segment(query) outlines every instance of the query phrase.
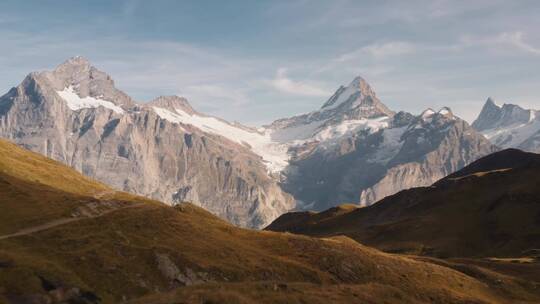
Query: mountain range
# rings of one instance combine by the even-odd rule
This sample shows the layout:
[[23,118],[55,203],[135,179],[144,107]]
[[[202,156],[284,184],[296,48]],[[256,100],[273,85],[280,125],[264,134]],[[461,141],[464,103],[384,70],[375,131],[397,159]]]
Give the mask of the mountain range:
[[[526,123],[524,114],[505,105],[501,109],[489,100],[472,127],[446,107],[436,111],[428,109],[419,115],[392,111],[380,101],[368,83],[359,76],[348,85],[340,87],[320,108],[309,113],[281,119],[260,128],[252,128],[198,112],[183,98],[175,96],[161,96],[149,102],[138,102],[116,88],[110,76],[94,67],[83,57],[73,57],[51,71],[31,73],[16,87],[0,98],[0,135],[26,148],[67,164],[85,175],[118,189],[145,196],[171,204],[192,202],[237,225],[244,227],[263,228],[283,213],[292,210],[322,210],[347,202],[368,206],[387,196],[412,187],[427,186],[481,157],[505,147],[536,147],[534,115],[530,114]],[[524,140],[500,139],[495,133]]]

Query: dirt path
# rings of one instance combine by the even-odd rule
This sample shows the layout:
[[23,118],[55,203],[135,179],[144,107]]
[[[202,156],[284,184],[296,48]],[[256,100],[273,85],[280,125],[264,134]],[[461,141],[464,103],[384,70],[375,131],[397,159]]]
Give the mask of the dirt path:
[[101,191],[95,194],[94,195],[93,197],[97,199],[102,199],[104,196],[109,195],[113,195],[118,192],[114,190],[103,190],[105,191]]
[[127,206],[123,206],[118,208],[114,208],[104,211],[98,215],[81,217],[67,218],[63,218],[52,221],[47,223],[32,227],[26,228],[14,233],[0,236],[0,240],[21,236],[27,235],[38,232],[46,230],[57,226],[86,219],[95,218],[103,216],[115,211],[130,208],[138,207],[145,204],[143,203],[138,203],[136,204],[132,204]]

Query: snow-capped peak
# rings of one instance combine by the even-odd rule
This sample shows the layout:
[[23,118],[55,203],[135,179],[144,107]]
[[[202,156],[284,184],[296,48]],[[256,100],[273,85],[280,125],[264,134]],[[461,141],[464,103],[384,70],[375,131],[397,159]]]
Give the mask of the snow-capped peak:
[[435,117],[444,117],[452,119],[454,119],[454,115],[449,107],[442,107],[439,111],[435,112],[432,108],[428,108],[422,112],[419,116],[420,120],[424,122],[431,122],[434,118]]
[[348,87],[352,87],[363,93],[365,95],[375,96],[375,93],[365,79],[360,76],[356,76],[351,82]]
[[[46,86],[50,87],[60,94],[69,95],[73,101],[76,95],[82,100],[80,104],[97,104],[93,101],[98,100],[106,101],[117,106],[116,113],[120,108],[129,109],[137,105],[129,96],[116,88],[113,79],[107,74],[97,69],[85,58],[81,56],[77,56],[69,59],[59,65],[52,71],[48,71],[30,74],[30,77],[36,79]],[[95,100],[90,102],[91,99]]]
[[436,112],[433,109],[429,108],[425,110],[421,113],[420,117],[424,120],[428,119],[433,116]]
[[488,98],[477,119],[473,122],[472,126],[481,133],[494,144],[504,148],[517,148],[529,151],[538,151],[540,144],[536,139],[540,131],[540,120],[537,115],[537,111],[530,109],[526,109],[514,104],[505,104],[499,106],[490,98]]
[[[202,131],[218,135],[244,146],[248,146],[255,154],[260,155],[269,172],[278,172],[284,169],[288,163],[287,147],[273,140],[268,132],[260,132],[256,130],[236,124],[232,124],[218,118],[197,113],[190,106],[191,111],[187,111],[185,107],[177,107],[168,100],[163,99],[155,101],[150,105],[156,114],[162,118],[171,122],[194,127]],[[174,100],[178,102],[182,100],[186,102],[184,105],[190,105],[184,99],[177,97]]]
[[442,107],[437,113],[442,115],[445,116],[449,117],[453,117],[453,113],[449,107]]
[[485,104],[484,107],[487,106],[489,107],[490,106],[500,107],[495,101],[492,97],[488,97],[488,99],[487,99]]
[[501,107],[497,105],[492,97],[489,97],[486,101],[477,119],[472,123],[472,127],[479,131],[491,128],[498,122],[502,114]]
[[361,76],[356,76],[347,87],[342,86],[326,101],[320,109],[325,110],[333,109],[341,105],[346,102],[353,97],[360,100],[367,96],[371,96],[375,98],[375,93],[370,86]]
[[368,83],[360,76],[354,78],[352,82],[346,87],[342,86],[326,101],[318,112],[322,113],[326,116],[330,115],[331,116],[349,119],[369,119],[384,116],[393,116],[394,112],[387,108],[377,97],[374,91]]

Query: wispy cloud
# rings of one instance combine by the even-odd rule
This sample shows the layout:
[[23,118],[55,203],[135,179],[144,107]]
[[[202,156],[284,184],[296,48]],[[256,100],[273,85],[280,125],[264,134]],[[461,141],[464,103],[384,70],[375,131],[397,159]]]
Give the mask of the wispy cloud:
[[[0,1],[0,67],[0,93],[17,84],[30,71],[52,68],[74,54],[86,56],[100,69],[109,73],[116,81],[118,87],[142,102],[160,95],[180,94],[188,98],[196,109],[205,113],[243,121],[264,121],[309,111],[320,105],[339,85],[348,83],[354,76],[361,75],[372,84],[383,101],[396,110],[421,111],[424,107],[452,106],[462,99],[464,105],[455,112],[468,111],[467,103],[477,99],[480,105],[488,95],[499,95],[510,100],[514,95],[537,92],[540,46],[538,9],[540,5],[532,0],[522,1],[489,0],[467,1],[463,0],[407,1],[392,0],[379,2],[343,0],[327,1],[296,0],[272,2],[251,1],[214,4],[217,14],[208,11],[207,3],[168,1],[166,5],[137,0],[112,1],[108,6],[70,5],[68,0],[58,0],[54,5],[34,3],[32,11],[15,1]],[[238,14],[238,9],[245,13],[243,18],[229,19]]]
[[325,97],[329,95],[329,91],[314,85],[303,82],[295,81],[291,79],[287,76],[287,68],[279,68],[274,79],[268,82],[273,88],[281,92],[295,95],[306,96]]
[[327,60],[325,64],[314,70],[313,74],[323,74],[327,72],[339,70],[344,71],[349,71],[352,69],[356,73],[361,72],[364,76],[365,74],[374,75],[380,75],[392,70],[393,66],[381,64],[386,60],[394,57],[398,57],[402,55],[412,55],[423,50],[423,46],[412,42],[402,41],[392,41],[388,42],[376,42],[365,45],[348,52],[340,54],[331,59]]
[[463,48],[473,46],[490,46],[507,47],[531,54],[536,55],[540,55],[540,47],[537,47],[529,43],[525,40],[525,34],[520,31],[515,31],[513,32],[504,32],[497,35],[492,36],[482,37],[466,35],[461,37],[459,46]]
[[540,48],[532,45],[526,42],[524,38],[526,36],[521,32],[514,32],[512,33],[504,33],[499,37],[500,41],[506,43],[515,47],[523,51],[537,55],[540,55]]
[[353,60],[363,56],[371,56],[377,58],[384,58],[384,57],[401,55],[413,53],[416,51],[416,47],[413,43],[400,41],[394,41],[392,42],[380,43],[376,43],[364,46],[358,49],[351,52],[340,55],[339,57],[335,59],[338,62],[343,62]]

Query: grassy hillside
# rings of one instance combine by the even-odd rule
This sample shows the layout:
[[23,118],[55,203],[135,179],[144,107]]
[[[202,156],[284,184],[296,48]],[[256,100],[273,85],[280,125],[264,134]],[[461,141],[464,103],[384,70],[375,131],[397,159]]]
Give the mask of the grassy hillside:
[[292,213],[284,215],[271,224],[267,229],[277,231],[287,231],[315,236],[325,236],[346,235],[362,243],[385,251],[446,257],[507,257],[522,256],[528,251],[540,248],[540,155],[513,150],[505,150],[488,156],[441,180],[430,187],[410,189],[388,197],[369,207],[363,208],[335,208],[319,213]]
[[[239,229],[190,204],[171,207],[146,199],[116,192],[79,175],[74,171],[0,140],[0,149],[10,150],[10,157],[2,152],[0,166],[1,227],[0,236],[0,303],[117,303],[123,301],[142,303],[325,303],[333,302],[392,303],[506,303],[510,302],[535,303],[540,300],[538,284],[504,274],[504,284],[498,284],[502,274],[478,266],[480,274],[437,260],[422,260],[412,257],[389,254],[364,246],[346,237],[318,238],[274,232]],[[21,164],[15,165],[8,158],[14,158]]]
[[135,196],[124,193],[118,193],[106,186],[81,175],[75,171],[55,161],[25,150],[7,141],[0,139],[0,204],[2,208],[0,215],[0,235],[16,232],[23,228],[45,223],[55,219],[68,217],[77,212],[82,208],[96,204],[99,198],[103,199],[115,197],[120,199],[135,200]]

